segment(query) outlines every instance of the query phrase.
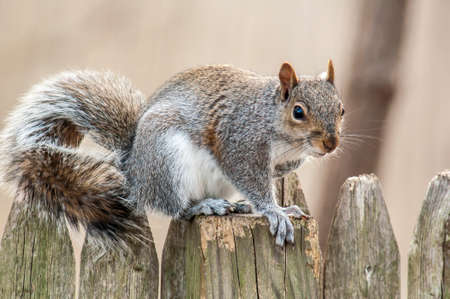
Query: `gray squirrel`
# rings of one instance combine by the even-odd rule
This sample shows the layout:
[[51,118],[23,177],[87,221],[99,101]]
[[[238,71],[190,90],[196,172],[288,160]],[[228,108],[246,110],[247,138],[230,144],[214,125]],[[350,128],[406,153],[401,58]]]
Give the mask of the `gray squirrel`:
[[[340,97],[334,85],[334,68],[330,59],[327,71],[318,76],[298,77],[289,62],[282,64],[278,77],[266,76],[224,65],[197,67],[178,73],[161,86],[148,100],[126,79],[109,72],[79,71],[61,73],[36,85],[24,96],[20,105],[9,117],[1,137],[0,161],[4,180],[14,185],[17,197],[38,204],[53,217],[65,216],[72,225],[80,223],[85,226],[89,236],[118,243],[140,234],[139,220],[148,208],[160,211],[175,218],[189,219],[196,215],[223,215],[233,212],[254,212],[264,215],[269,221],[270,232],[275,235],[276,244],[282,246],[287,242],[294,242],[293,226],[288,216],[308,217],[298,206],[281,207],[274,201],[273,178],[282,176],[299,167],[306,158],[323,156],[338,147],[344,111]],[[81,153],[77,148],[87,133],[94,141],[111,152],[111,156],[102,158]],[[225,200],[237,191],[251,204],[229,202]]]

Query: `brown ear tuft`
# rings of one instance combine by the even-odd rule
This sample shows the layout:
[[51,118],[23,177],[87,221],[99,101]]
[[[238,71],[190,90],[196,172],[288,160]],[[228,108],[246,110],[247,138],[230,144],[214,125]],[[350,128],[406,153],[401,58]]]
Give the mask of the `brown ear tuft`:
[[333,63],[331,59],[329,59],[328,62],[328,66],[326,80],[332,84],[334,84],[334,79],[335,75]]
[[299,80],[292,66],[287,62],[286,62],[284,63],[283,63],[280,69],[279,76],[281,87],[281,95],[284,100],[288,98],[290,90],[297,85]]

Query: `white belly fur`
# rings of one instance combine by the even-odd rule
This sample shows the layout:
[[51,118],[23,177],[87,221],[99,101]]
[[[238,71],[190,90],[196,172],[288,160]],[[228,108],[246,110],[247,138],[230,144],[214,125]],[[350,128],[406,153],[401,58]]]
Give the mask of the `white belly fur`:
[[172,173],[178,189],[178,193],[185,199],[187,203],[191,201],[199,201],[208,198],[220,198],[229,199],[235,195],[237,191],[224,175],[213,156],[208,151],[193,144],[189,136],[183,132],[173,130],[166,135],[166,144],[168,151],[172,153],[175,157],[175,166]]

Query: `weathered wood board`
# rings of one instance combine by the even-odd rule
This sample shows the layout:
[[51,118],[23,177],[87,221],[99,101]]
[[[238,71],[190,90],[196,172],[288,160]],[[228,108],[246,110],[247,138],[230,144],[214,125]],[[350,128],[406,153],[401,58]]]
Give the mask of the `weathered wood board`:
[[182,221],[172,221],[163,251],[161,298],[320,298],[320,275],[321,255],[318,242],[317,225],[314,219],[305,220],[292,219],[295,229],[295,245],[287,245],[283,247],[276,246],[274,237],[270,234],[268,224],[265,218],[254,215],[234,215],[230,216],[204,216],[196,217],[192,222]]
[[159,274],[159,265],[156,251],[151,231],[146,217],[141,227],[144,227],[146,240],[142,242],[136,242],[128,244],[130,250],[116,249],[110,249],[106,250],[99,247],[88,239],[84,244],[81,255],[80,278],[80,298],[116,298],[120,299],[127,298],[158,298]]
[[434,178],[430,183],[426,195],[410,246],[408,264],[408,299],[414,299],[441,298],[450,299],[450,171],[445,171]]
[[325,259],[324,282],[324,298],[400,298],[400,263],[398,246],[391,225],[387,209],[384,202],[379,181],[374,175],[362,175],[347,179],[340,191],[338,205],[332,222]]
[[282,178],[276,179],[275,183],[276,189],[277,201],[279,205],[284,207],[292,205],[296,205],[300,207],[305,213],[310,214],[305,198],[303,191],[302,191],[298,176],[295,172],[293,172]]
[[73,298],[75,294],[75,263],[73,249],[65,221],[52,219],[35,205],[23,202],[15,201],[12,206],[0,245],[0,298]]

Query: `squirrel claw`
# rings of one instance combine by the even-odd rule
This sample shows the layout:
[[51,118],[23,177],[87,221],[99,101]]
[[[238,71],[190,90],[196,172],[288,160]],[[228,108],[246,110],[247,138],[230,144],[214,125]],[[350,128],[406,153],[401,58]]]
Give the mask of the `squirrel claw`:
[[247,214],[252,213],[252,206],[247,202],[243,200],[238,201],[233,203],[231,203],[232,207],[232,213],[243,214]]
[[290,205],[292,206],[282,208],[283,212],[285,212],[288,216],[292,216],[296,218],[301,218],[306,220],[311,218],[311,216],[305,213],[301,208],[296,205]]
[[182,218],[189,220],[198,215],[217,215],[221,216],[230,214],[233,209],[232,204],[226,200],[222,199],[207,198],[193,206],[184,211],[182,215]]
[[284,211],[279,208],[276,209],[263,211],[263,215],[269,220],[269,229],[271,234],[275,236],[275,243],[279,246],[284,247],[285,242],[294,243],[294,229],[292,224],[290,220]]

